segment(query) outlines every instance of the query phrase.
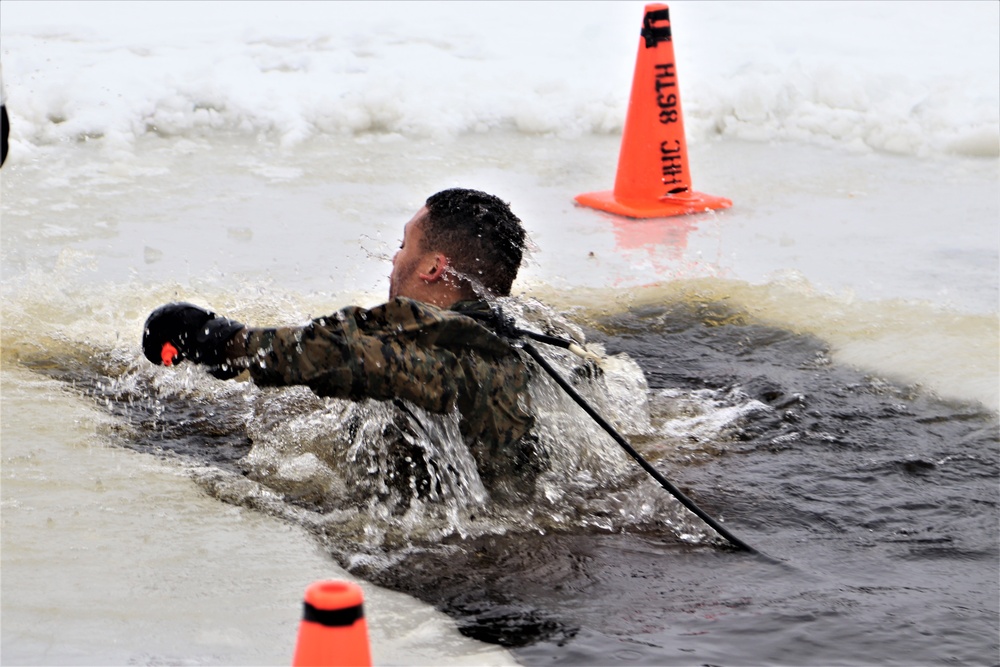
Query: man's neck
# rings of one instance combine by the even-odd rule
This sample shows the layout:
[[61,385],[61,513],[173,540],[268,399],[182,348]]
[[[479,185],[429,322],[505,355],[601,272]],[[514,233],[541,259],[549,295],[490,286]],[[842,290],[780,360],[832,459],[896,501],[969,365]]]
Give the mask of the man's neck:
[[431,290],[422,300],[426,303],[436,306],[443,309],[448,309],[456,303],[468,300],[476,300],[480,297],[468,290],[457,289],[449,285],[435,290]]

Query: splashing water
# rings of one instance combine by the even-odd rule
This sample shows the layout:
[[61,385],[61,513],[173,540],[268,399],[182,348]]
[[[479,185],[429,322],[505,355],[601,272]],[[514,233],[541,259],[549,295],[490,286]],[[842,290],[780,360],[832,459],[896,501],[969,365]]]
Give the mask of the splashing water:
[[[53,346],[24,360],[28,366],[73,384],[118,418],[109,429],[116,440],[133,449],[179,458],[208,493],[226,502],[251,507],[298,523],[317,533],[344,563],[388,562],[414,548],[431,548],[450,536],[472,538],[490,534],[663,529],[690,543],[714,539],[712,532],[647,478],[603,431],[540,369],[534,369],[529,396],[537,417],[536,438],[545,467],[527,501],[516,505],[495,502],[483,484],[470,451],[460,434],[458,414],[431,414],[419,408],[372,401],[353,402],[318,397],[305,387],[260,388],[247,381],[220,381],[188,363],[175,369],[150,366],[138,354],[98,339],[88,345]],[[719,397],[716,404],[702,394],[662,393],[651,397],[641,369],[625,354],[605,356],[599,366],[561,349],[542,346],[545,357],[612,423],[655,460],[665,456],[663,440],[699,418],[689,413],[702,408],[697,437],[706,444],[742,415],[757,409],[748,398],[742,407],[735,396]],[[520,327],[584,341],[583,329],[541,303],[529,299],[505,299],[502,305]],[[590,345],[590,352],[603,353],[601,345]]]

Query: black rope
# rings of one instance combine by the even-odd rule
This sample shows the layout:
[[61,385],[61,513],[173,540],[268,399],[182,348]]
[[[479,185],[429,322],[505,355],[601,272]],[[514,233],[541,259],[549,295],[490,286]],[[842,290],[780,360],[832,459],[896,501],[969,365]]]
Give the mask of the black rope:
[[700,508],[688,497],[664,477],[630,445],[628,441],[609,423],[547,362],[531,343],[524,342],[523,348],[559,385],[589,415],[631,456],[638,462],[643,469],[682,504],[738,549],[758,554],[758,551],[740,539]]
[[[621,434],[608,422],[548,363],[531,343],[524,342],[522,347],[585,412],[600,426],[656,481],[685,507],[696,515],[737,549],[756,554],[760,553],[735,535],[703,510],[654,468],[645,458],[641,456]],[[510,338],[530,338],[534,340],[567,349],[573,345],[572,341],[517,328],[513,319],[505,315],[496,307],[490,313],[470,312],[463,313],[492,327],[497,334]]]

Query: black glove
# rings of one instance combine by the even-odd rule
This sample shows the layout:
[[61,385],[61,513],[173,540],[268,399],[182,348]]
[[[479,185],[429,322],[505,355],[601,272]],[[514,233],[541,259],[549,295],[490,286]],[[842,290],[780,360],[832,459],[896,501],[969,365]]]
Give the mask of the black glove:
[[235,321],[219,317],[214,313],[188,303],[173,303],[162,306],[153,311],[145,323],[142,344],[145,357],[154,364],[171,365],[179,361],[186,360],[209,366],[209,373],[221,379],[226,379],[237,376],[240,371],[227,364],[225,349],[227,343],[244,325]]

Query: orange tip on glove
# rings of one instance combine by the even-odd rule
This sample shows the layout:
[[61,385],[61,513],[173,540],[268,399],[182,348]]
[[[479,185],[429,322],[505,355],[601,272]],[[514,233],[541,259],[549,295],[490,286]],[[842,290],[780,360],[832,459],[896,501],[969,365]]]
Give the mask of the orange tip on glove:
[[165,342],[161,350],[161,358],[163,366],[173,366],[173,361],[178,355],[178,350],[169,342]]

